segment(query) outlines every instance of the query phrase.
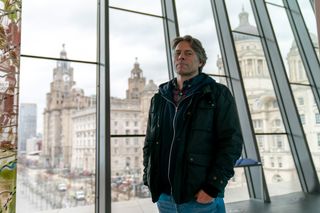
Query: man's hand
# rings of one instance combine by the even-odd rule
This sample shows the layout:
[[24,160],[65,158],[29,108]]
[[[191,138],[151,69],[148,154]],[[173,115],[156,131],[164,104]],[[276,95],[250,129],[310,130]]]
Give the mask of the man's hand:
[[196,200],[199,204],[200,203],[204,204],[212,202],[214,199],[202,190],[201,190],[196,194],[195,198],[196,196]]

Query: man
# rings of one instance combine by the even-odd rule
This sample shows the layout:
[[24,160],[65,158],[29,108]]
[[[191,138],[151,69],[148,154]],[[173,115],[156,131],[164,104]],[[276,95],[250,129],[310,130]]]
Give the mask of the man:
[[223,85],[216,82],[206,74],[202,73],[202,69],[206,62],[207,58],[204,48],[199,40],[188,35],[183,37],[178,37],[173,40],[174,62],[177,77],[159,86],[159,92],[155,94],[151,101],[146,137],[143,150],[144,156],[144,184],[148,186],[151,192],[153,202],[157,202],[159,212],[164,213],[178,212],[185,213],[209,212],[220,213],[226,212],[223,199],[224,189],[228,181],[234,174],[234,164],[240,156],[242,148],[242,137],[238,117],[234,100],[229,90]]

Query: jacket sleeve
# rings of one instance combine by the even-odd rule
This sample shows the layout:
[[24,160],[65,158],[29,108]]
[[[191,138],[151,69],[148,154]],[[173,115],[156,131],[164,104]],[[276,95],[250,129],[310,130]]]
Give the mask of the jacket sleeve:
[[153,110],[154,106],[154,101],[155,97],[154,96],[151,100],[149,111],[149,115],[148,117],[146,133],[143,149],[143,167],[144,165],[143,174],[143,183],[148,186],[148,175],[151,175],[147,173],[151,171],[148,169],[152,166],[150,165],[151,152],[151,144],[152,126],[152,116],[154,116]]
[[240,156],[242,151],[242,147],[243,141],[240,124],[236,107],[235,101],[233,97],[228,88],[223,85],[218,85],[220,93],[216,95],[216,108],[214,122],[214,131],[216,143],[217,144],[214,161],[208,176],[207,177],[207,183],[204,185],[210,186],[214,189],[217,189],[221,192],[223,192],[226,186],[228,181],[234,174],[234,166],[236,161]]

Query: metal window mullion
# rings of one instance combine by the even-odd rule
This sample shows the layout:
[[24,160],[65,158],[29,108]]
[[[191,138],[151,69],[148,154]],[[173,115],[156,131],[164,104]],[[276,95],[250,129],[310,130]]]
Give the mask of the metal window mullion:
[[[228,18],[228,16],[224,0],[211,0],[212,7],[217,30],[218,37],[223,61],[224,68],[227,73],[227,80],[235,98],[238,113],[240,120],[241,128],[244,140],[244,144],[243,157],[248,158],[256,159],[260,162],[260,158],[251,120],[250,113],[246,97],[242,78],[237,58],[236,50],[233,42],[233,38]],[[245,173],[247,179],[249,194],[251,198],[264,199],[264,201],[270,201],[268,192],[266,186],[264,175],[262,170],[258,168],[250,167],[245,169]],[[256,177],[261,177],[261,179]]]
[[111,176],[110,153],[110,87],[109,85],[110,79],[109,42],[109,1],[98,0],[98,28],[97,58],[98,62],[97,71],[97,110],[96,147],[96,183],[95,198],[96,196],[95,205],[95,213],[111,213]]
[[312,5],[315,12],[316,20],[317,29],[318,43],[318,50],[319,52],[320,40],[320,2],[319,0],[314,3]]
[[251,3],[256,20],[258,29],[262,37],[262,42],[273,85],[276,93],[279,106],[285,128],[288,135],[288,139],[302,188],[304,192],[313,192],[319,189],[319,182],[307,143],[306,137],[304,133],[297,109],[289,82],[276,39],[264,0],[251,0]]
[[311,89],[313,93],[319,112],[320,110],[320,67],[318,59],[313,45],[313,41],[311,39],[307,28],[304,21],[297,0],[283,0],[285,6],[290,9],[286,9],[287,13],[293,32],[302,61],[310,84],[311,84]]
[[309,0],[312,7],[315,12],[316,8],[315,4],[318,4],[316,3],[320,1],[317,0]]
[[175,4],[175,0],[161,0],[162,8],[163,19],[164,31],[165,42],[167,59],[168,69],[169,78],[172,79],[174,78],[174,66],[172,60],[171,41],[176,37],[179,35],[179,31],[177,18],[177,14]]

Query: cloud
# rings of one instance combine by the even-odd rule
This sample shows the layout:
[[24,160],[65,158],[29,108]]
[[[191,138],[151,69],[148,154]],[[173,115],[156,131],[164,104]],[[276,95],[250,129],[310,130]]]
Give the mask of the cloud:
[[74,59],[96,61],[96,39],[97,25],[96,20],[97,14],[96,1],[74,0],[65,1],[61,0],[50,1],[46,0],[39,1],[35,0],[29,0],[23,3],[22,12],[22,38],[21,49],[23,54],[47,56],[48,57],[57,57],[63,43],[67,43],[67,47],[70,46],[68,52]]
[[161,1],[140,0],[139,1],[125,0],[110,0],[109,3],[110,6],[122,8],[130,10],[157,15],[162,15],[161,8]]
[[[30,0],[23,2],[22,15],[22,54],[36,55],[50,57],[58,57],[64,42],[66,45],[66,49],[69,59],[92,61],[96,61],[97,35],[97,2],[84,0],[40,0]],[[110,79],[111,96],[124,97],[131,71],[137,57],[146,80],[153,79],[158,85],[168,79],[168,73],[163,26],[163,22],[161,18],[122,11],[110,9]],[[177,0],[176,4],[178,12],[178,18],[181,35],[190,34],[200,39],[208,54],[208,61],[203,71],[212,73],[217,70],[216,63],[217,55],[221,55],[210,1]],[[56,65],[55,61],[23,58],[21,62],[21,92],[20,101],[39,103],[38,111],[42,111],[45,104],[45,94],[50,91],[53,69]],[[74,68],[75,78],[78,87],[85,89],[85,94],[90,95],[95,92],[96,66],[74,63],[70,64]],[[126,0],[111,0],[109,5],[152,14],[161,15],[161,5],[159,1],[142,0],[138,1]],[[256,25],[249,0],[235,1],[227,0],[226,4],[232,29],[239,25],[239,14],[243,9],[249,13],[249,20],[252,25]],[[282,47],[288,52],[292,40],[288,39],[287,29],[279,27],[279,33]],[[274,25],[284,23],[275,21]],[[303,7],[303,11],[310,11],[309,10]]]

